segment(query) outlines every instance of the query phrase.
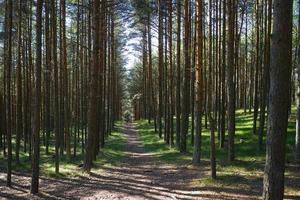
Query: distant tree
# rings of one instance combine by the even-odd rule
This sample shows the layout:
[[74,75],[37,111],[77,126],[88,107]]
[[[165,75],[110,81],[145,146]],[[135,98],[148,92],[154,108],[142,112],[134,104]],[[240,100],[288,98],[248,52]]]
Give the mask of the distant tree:
[[70,158],[71,154],[71,147],[69,123],[70,119],[69,95],[69,88],[68,86],[69,82],[67,64],[67,54],[66,33],[66,4],[65,0],[61,0],[60,3],[61,13],[60,11],[61,17],[61,36],[60,34],[61,40],[61,69],[62,67],[61,73],[63,73],[62,77],[63,85],[63,92],[64,112],[64,126],[63,131],[65,134],[65,140],[67,157]]
[[162,122],[163,102],[163,64],[164,66],[163,57],[163,2],[162,0],[158,0],[158,16],[159,20],[158,25],[158,55],[159,59],[158,68],[158,110],[158,123],[159,133],[159,137],[162,137]]
[[259,137],[259,150],[263,150],[263,135],[265,127],[265,118],[267,101],[269,90],[269,81],[270,55],[270,39],[272,24],[272,0],[267,0],[265,6],[265,17],[264,22],[265,20],[265,25],[266,31],[265,29],[264,59],[264,66],[262,80],[262,96],[261,101],[260,116],[260,120],[259,133],[258,131]]

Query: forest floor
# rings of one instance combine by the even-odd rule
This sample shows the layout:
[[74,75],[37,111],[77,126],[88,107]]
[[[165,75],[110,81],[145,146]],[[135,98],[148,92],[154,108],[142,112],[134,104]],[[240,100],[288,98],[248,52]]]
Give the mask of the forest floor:
[[[210,170],[210,135],[209,126],[205,128],[205,120],[203,119],[202,135],[201,162],[201,166],[197,167],[193,167],[192,163],[193,149],[191,131],[187,136],[187,153],[180,153],[177,149],[166,144],[163,138],[159,138],[155,132],[153,123],[149,124],[147,120],[138,121],[135,125],[146,152],[151,152],[152,156],[162,163],[172,165],[179,169],[184,165],[188,170],[191,169],[198,171],[190,183],[191,187],[196,191],[197,198],[202,199],[260,199],[262,194],[264,167],[265,163],[265,145],[262,150],[258,150],[258,135],[253,134],[253,114],[245,113],[241,110],[237,110],[236,123],[235,148],[235,161],[230,163],[227,160],[227,149],[218,147],[220,146],[216,131],[216,150],[217,180],[211,179]],[[289,125],[287,138],[286,151],[285,189],[285,199],[295,199],[300,200],[300,163],[294,160],[295,117],[294,111],[289,120]],[[193,130],[190,122],[190,130]]]
[[[117,148],[103,153],[109,154],[112,160],[107,160],[105,164],[97,162],[91,174],[80,174],[81,168],[77,165],[70,170],[77,172],[74,176],[64,175],[58,177],[49,175],[42,174],[40,181],[40,193],[34,196],[29,194],[30,182],[30,173],[26,172],[14,172],[12,177],[13,183],[13,188],[9,188],[5,187],[5,170],[0,167],[0,199],[105,199],[149,199],[153,200],[164,199],[253,199],[259,199],[261,192],[261,177],[247,177],[247,186],[238,183],[240,179],[231,180],[227,175],[228,179],[237,183],[232,188],[227,184],[223,184],[222,181],[212,183],[208,177],[209,171],[209,162],[205,159],[200,166],[196,167],[192,166],[190,162],[166,162],[162,159],[158,158],[156,152],[151,152],[145,143],[145,139],[141,133],[139,124],[125,124],[121,130],[123,133],[121,142],[114,134],[111,143],[119,143],[123,142],[124,146],[119,146],[115,144],[106,144],[115,148]],[[287,196],[287,199],[300,199],[300,196]],[[139,128],[139,134],[136,128],[135,127]],[[122,151],[122,154],[117,153]]]

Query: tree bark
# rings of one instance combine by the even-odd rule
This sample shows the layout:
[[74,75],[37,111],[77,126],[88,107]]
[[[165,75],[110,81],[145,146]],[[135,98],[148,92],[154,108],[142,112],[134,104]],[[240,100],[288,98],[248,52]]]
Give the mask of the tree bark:
[[97,125],[98,121],[97,112],[97,101],[98,81],[99,71],[101,66],[99,65],[100,61],[99,51],[100,49],[100,37],[99,33],[100,29],[100,22],[101,18],[99,13],[100,11],[100,1],[94,0],[93,3],[93,25],[94,33],[93,31],[94,36],[93,55],[93,60],[91,68],[90,92],[89,96],[88,115],[88,132],[85,156],[84,167],[84,171],[90,172],[94,156],[94,152],[95,144],[94,139],[98,131]]
[[180,126],[181,118],[181,0],[178,0],[177,3],[177,53],[176,80],[176,145],[179,150],[180,147],[180,136],[181,124]]
[[12,133],[11,129],[12,121],[11,98],[12,93],[11,88],[11,83],[12,61],[12,27],[13,19],[12,21],[13,15],[13,5],[12,0],[7,0],[6,3],[5,29],[5,59],[6,81],[6,124],[7,146],[7,151],[8,155],[7,162],[7,186],[11,188],[12,158]]
[[235,131],[235,87],[233,78],[234,76],[234,57],[235,49],[234,45],[235,39],[235,0],[228,0],[228,24],[229,28],[228,33],[228,59],[227,74],[228,96],[228,150],[228,161],[233,161],[235,157],[234,143]]
[[180,139],[180,152],[186,152],[186,140],[188,132],[189,126],[189,117],[190,89],[190,79],[191,69],[190,48],[190,18],[189,20],[190,16],[189,14],[190,10],[189,6],[190,2],[189,0],[185,0],[184,3],[184,24],[185,28],[184,35],[184,51],[185,67],[184,71],[183,90],[182,109],[182,113]]
[[195,133],[193,158],[193,162],[195,165],[200,164],[201,154],[201,140],[202,124],[203,96],[203,0],[197,0],[196,5],[196,30],[197,34],[196,45],[196,64],[195,68],[196,72],[195,73],[196,77],[195,84],[195,90],[196,94],[195,99]]
[[30,191],[33,195],[34,194],[38,193],[39,181],[39,164],[40,150],[39,146],[40,140],[40,119],[41,97],[41,80],[42,58],[42,16],[43,4],[43,0],[38,0],[37,2],[36,15],[36,58],[35,81],[35,86],[34,109],[33,124],[32,149],[32,168],[31,187]]
[[59,105],[59,91],[58,74],[57,53],[57,18],[56,13],[57,15],[56,8],[56,1],[54,0],[51,3],[51,11],[52,15],[51,15],[52,35],[52,64],[54,72],[54,122],[55,142],[55,171],[58,175],[59,171],[59,157],[60,137],[60,132]]
[[158,53],[159,57],[158,70],[158,83],[159,94],[158,101],[158,123],[159,133],[159,137],[162,138],[162,119],[163,105],[162,107],[163,101],[163,64],[164,66],[163,59],[163,21],[162,0],[158,0],[158,10],[159,16],[158,35]]
[[18,52],[17,71],[17,112],[16,127],[17,125],[16,136],[16,159],[17,165],[19,162],[20,142],[23,128],[22,113],[22,11],[22,2],[23,1],[19,0],[19,5],[18,10],[19,8],[18,35]]
[[289,98],[289,87],[291,68],[291,60],[292,56],[291,52],[292,48],[292,0],[274,0],[274,20],[273,24],[274,28],[271,40],[271,50],[270,73],[269,113],[268,118],[268,129],[266,151],[266,162],[264,175],[263,194],[263,199],[270,200],[283,199],[284,195],[284,182],[285,160],[285,149],[287,132],[288,120]]
[[[298,58],[297,75],[297,107],[296,124],[296,129],[295,146],[295,158],[296,160],[300,160],[300,17],[299,15],[298,22]],[[300,13],[300,0],[298,3],[298,9]]]

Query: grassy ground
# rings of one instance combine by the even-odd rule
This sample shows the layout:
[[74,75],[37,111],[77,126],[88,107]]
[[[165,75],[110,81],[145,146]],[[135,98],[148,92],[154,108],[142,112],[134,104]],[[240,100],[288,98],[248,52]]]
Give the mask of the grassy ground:
[[[227,163],[227,150],[219,148],[218,140],[216,140],[217,144],[217,170],[218,180],[211,180],[208,170],[207,176],[204,177],[198,182],[202,185],[214,187],[238,186],[247,187],[251,190],[257,191],[259,195],[262,184],[262,178],[264,166],[265,154],[265,149],[261,153],[258,149],[258,136],[253,134],[252,130],[253,118],[253,114],[245,114],[240,109],[236,113],[236,132],[235,143],[236,161],[233,163]],[[190,133],[188,136],[187,149],[188,147],[188,153],[183,154],[174,148],[165,145],[163,140],[158,137],[158,134],[155,133],[153,125],[144,120],[137,122],[136,126],[139,132],[139,135],[145,147],[146,151],[151,152],[160,160],[163,162],[171,164],[191,164],[193,148],[190,141]],[[293,111],[289,121],[288,135],[287,140],[287,155],[286,188],[287,195],[297,195],[300,199],[300,173],[299,164],[293,163],[293,156],[295,136],[295,112]],[[210,141],[210,132],[204,128],[202,136],[202,154],[203,166],[209,167]]]
[[[81,147],[81,143],[78,143],[77,148],[77,156],[70,159],[67,159],[66,155],[60,157],[60,174],[55,174],[55,150],[53,142],[49,147],[49,153],[50,154],[46,155],[44,146],[41,146],[40,155],[40,164],[41,174],[45,176],[54,177],[56,176],[69,177],[79,176],[82,175],[82,171],[77,169],[82,165],[84,157]],[[118,165],[120,160],[124,155],[125,146],[124,143],[124,138],[120,130],[122,124],[117,122],[115,129],[109,137],[104,148],[101,151],[94,165],[93,170],[98,170],[103,166]],[[13,171],[25,172],[30,172],[30,163],[28,159],[28,154],[21,151],[20,154],[20,164],[16,165],[15,161],[12,163]],[[0,157],[0,167],[1,171],[6,171],[6,159],[3,155],[3,153],[1,150]],[[72,153],[73,156],[73,149],[71,149]],[[13,140],[13,146],[15,145]],[[14,154],[13,157],[14,160]]]

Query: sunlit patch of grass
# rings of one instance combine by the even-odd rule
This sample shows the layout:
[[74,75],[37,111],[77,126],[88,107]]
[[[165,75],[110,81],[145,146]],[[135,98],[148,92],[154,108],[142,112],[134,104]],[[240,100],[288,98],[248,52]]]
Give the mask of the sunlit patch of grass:
[[121,160],[125,155],[125,151],[124,136],[117,131],[116,131],[112,133],[107,142],[105,148],[102,149],[100,155],[99,155],[97,160],[95,163],[96,169],[99,168],[101,168],[101,166],[116,166],[120,165],[121,161]]
[[[55,174],[55,150],[54,143],[52,140],[49,147],[49,154],[45,154],[45,148],[41,143],[40,154],[40,173],[45,176],[50,177],[77,177],[81,176],[83,171],[82,169],[84,157],[84,153],[81,149],[81,142],[78,142],[77,145],[76,157],[73,156],[73,142],[72,145],[72,157],[68,159],[65,154],[59,158],[59,174]],[[115,124],[115,129],[108,138],[106,142],[105,146],[101,151],[97,157],[97,159],[94,163],[93,170],[98,170],[105,166],[115,166],[119,164],[121,160],[121,158],[125,155],[124,151],[125,151],[124,137],[121,133],[120,127],[122,126],[122,121]],[[20,163],[16,164],[14,161],[15,155],[13,150],[13,164],[12,162],[13,171],[25,172],[30,173],[31,165],[29,159],[29,154],[22,151],[20,151]],[[1,150],[0,157],[0,169],[6,170],[7,163],[2,151]],[[15,145],[15,141],[13,139],[13,145]]]
[[[258,135],[253,135],[253,113],[245,115],[243,110],[236,110],[236,126],[235,145],[236,161],[231,163],[227,163],[227,152],[226,148],[223,149],[219,148],[219,142],[217,137],[218,133],[215,131],[216,139],[217,172],[218,180],[212,180],[209,175],[203,177],[200,181],[201,184],[217,186],[236,185],[242,184],[247,187],[248,181],[262,180],[265,158],[265,145],[267,121],[264,133],[263,150],[259,152],[258,145]],[[171,148],[165,144],[163,140],[158,137],[158,133],[155,133],[153,124],[148,124],[147,121],[142,120],[137,122],[136,126],[138,130],[140,138],[144,145],[147,152],[152,152],[161,162],[176,164],[190,164],[192,159],[193,146],[191,143],[191,129],[189,129],[189,133],[187,137],[187,149],[188,153],[182,154],[175,148]],[[287,160],[293,160],[294,154],[295,130],[295,117],[296,109],[293,107],[288,126],[288,130],[286,150]],[[201,159],[208,162],[210,158],[210,131],[204,128],[204,120],[203,118],[202,137],[202,152]],[[295,191],[296,187],[288,187],[290,191]],[[257,131],[259,127],[259,118],[257,124]]]
[[228,187],[239,186],[243,185],[248,182],[248,181],[249,180],[244,177],[237,174],[219,174],[217,178],[218,179],[213,179],[209,177],[200,178],[199,183],[206,186],[221,187],[230,186]]
[[154,132],[154,127],[145,120],[143,120],[136,123],[136,127],[138,130],[139,136],[141,140],[143,143],[144,147],[147,152],[151,152],[155,157],[159,158],[159,159],[169,163],[177,163],[179,162],[184,163],[190,161],[190,155],[188,154],[183,154],[179,153],[176,149],[172,148],[164,143],[164,140],[158,137],[157,133]]

